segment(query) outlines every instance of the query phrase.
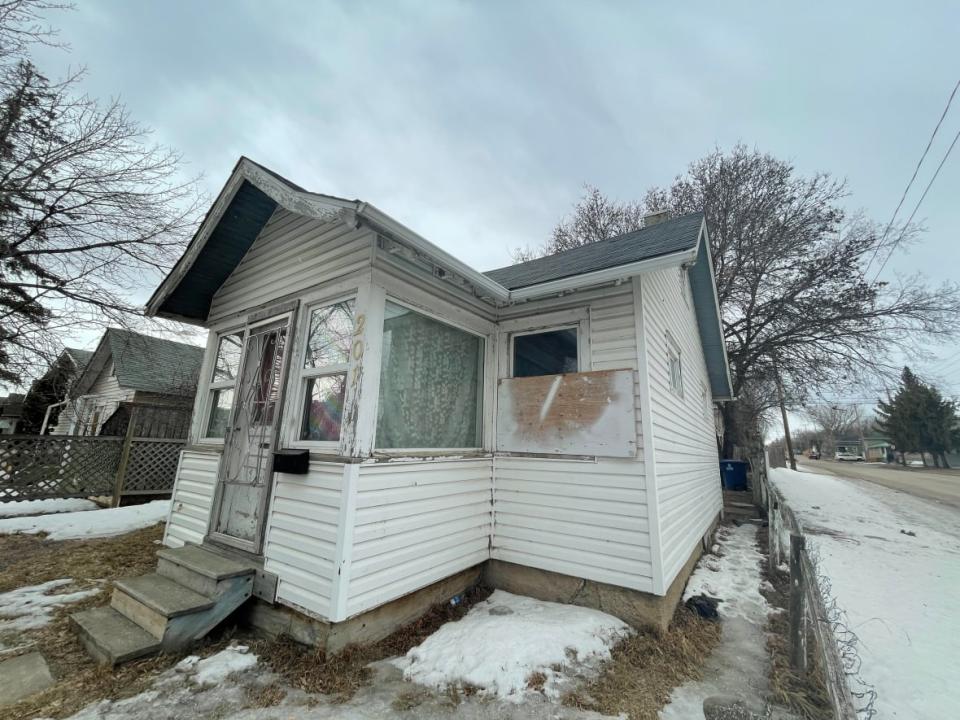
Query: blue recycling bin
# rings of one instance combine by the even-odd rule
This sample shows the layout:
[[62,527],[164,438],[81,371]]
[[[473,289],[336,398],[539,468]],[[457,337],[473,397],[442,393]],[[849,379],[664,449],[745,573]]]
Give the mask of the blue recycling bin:
[[744,461],[729,459],[720,460],[720,469],[723,487],[728,490],[743,491],[747,490],[747,474],[749,463]]

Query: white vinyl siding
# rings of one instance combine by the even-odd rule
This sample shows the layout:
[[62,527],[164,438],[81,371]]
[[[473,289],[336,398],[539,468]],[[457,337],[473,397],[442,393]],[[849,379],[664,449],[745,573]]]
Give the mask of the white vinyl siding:
[[295,214],[285,210],[279,210],[274,213],[242,260],[214,296],[208,320],[210,324],[232,314],[250,311],[254,308],[320,285],[368,270],[371,264],[375,234],[365,229],[352,230],[339,220],[327,223]]
[[[642,276],[641,282],[651,395],[651,405],[664,582],[664,587],[668,587],[719,513],[722,503],[715,429],[712,417],[705,411],[703,398],[698,389],[702,385],[709,386],[694,309],[683,300],[675,269],[668,268]],[[671,389],[669,338],[675,343],[682,359],[685,391],[682,395]]]
[[321,617],[330,617],[333,582],[336,574],[335,563],[339,513],[344,482],[344,464],[313,461],[306,475],[277,474],[267,524],[264,551],[264,569],[278,576],[277,598],[282,602]]
[[[113,373],[113,361],[108,361],[86,394],[74,401],[75,425],[72,434],[97,435],[103,424],[119,406],[121,402],[133,401],[136,390],[121,387],[117,378]],[[95,412],[97,414],[96,427],[92,426]]]
[[420,589],[488,559],[491,527],[491,459],[394,462],[360,465],[345,617],[352,616]]
[[640,590],[652,591],[652,576],[645,490],[640,464],[629,460],[603,459],[583,461],[516,457],[497,457],[494,461],[494,529],[491,554],[493,558],[536,568]]
[[186,543],[200,544],[206,535],[216,485],[220,454],[185,450],[181,454],[176,481],[173,492],[171,511],[165,533],[164,544],[169,547],[179,547]]

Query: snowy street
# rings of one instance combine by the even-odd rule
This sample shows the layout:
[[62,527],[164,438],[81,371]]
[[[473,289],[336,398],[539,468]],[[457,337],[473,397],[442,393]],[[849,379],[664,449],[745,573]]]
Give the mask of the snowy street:
[[956,590],[960,585],[960,510],[861,480],[774,468],[769,475],[802,526],[812,555],[819,555],[819,570],[829,577],[833,596],[849,618],[848,626],[858,637],[862,679],[876,689],[876,717],[924,720],[954,716],[957,699],[955,658],[960,654],[960,623],[956,611]]

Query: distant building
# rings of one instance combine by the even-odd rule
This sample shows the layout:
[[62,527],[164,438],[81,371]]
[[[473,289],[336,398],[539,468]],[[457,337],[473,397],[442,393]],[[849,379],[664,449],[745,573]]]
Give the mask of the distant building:
[[0,435],[8,435],[16,433],[22,416],[24,396],[23,394],[11,394],[4,396],[0,396]]

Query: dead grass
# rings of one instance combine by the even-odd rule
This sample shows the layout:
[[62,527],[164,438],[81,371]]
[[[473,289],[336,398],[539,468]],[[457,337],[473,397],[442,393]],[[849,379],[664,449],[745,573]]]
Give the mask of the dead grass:
[[673,688],[687,681],[700,678],[705,661],[720,641],[720,624],[702,619],[684,606],[679,606],[668,632],[643,631],[623,640],[613,648],[611,660],[604,665],[597,679],[564,696],[563,701],[566,705],[611,715],[624,714],[631,720],[656,720],[660,709],[665,705]]
[[[83,608],[105,604],[110,580],[152,571],[156,562],[155,553],[162,534],[162,525],[111,538],[49,542],[36,535],[0,536],[0,592],[66,577],[76,580],[67,590],[101,586],[104,591],[83,601],[58,608],[49,624],[42,628],[19,634],[17,641],[44,655],[57,682],[51,688],[4,709],[3,718],[10,720],[22,720],[39,717],[62,718],[97,700],[127,697],[147,689],[156,673],[174,665],[182,656],[158,656],[128,663],[113,669],[97,666],[87,654],[71,627],[69,615]],[[228,643],[226,638],[207,643],[199,649],[200,654],[207,654],[222,648]]]
[[391,707],[398,712],[405,712],[421,705],[430,697],[430,693],[424,688],[416,687],[412,689],[400,691],[391,703]]
[[535,671],[529,675],[526,679],[527,688],[531,690],[543,693],[546,684],[547,678],[546,674],[540,671]]
[[307,647],[285,636],[276,640],[255,642],[255,651],[260,658],[291,685],[307,692],[328,695],[335,702],[346,702],[364,685],[369,683],[371,672],[367,664],[404,653],[419,644],[446,622],[461,619],[474,604],[486,598],[489,592],[474,587],[465,594],[464,601],[456,606],[444,603],[435,606],[417,621],[400,629],[379,642],[362,646],[349,646],[339,653],[327,655],[322,649]]
[[[813,642],[808,643],[807,673],[801,676],[791,668],[789,658],[789,615],[787,611],[790,585],[789,574],[778,571],[770,572],[768,563],[763,564],[763,576],[774,588],[761,591],[772,607],[780,608],[782,612],[771,613],[768,617],[767,630],[767,646],[771,660],[770,682],[771,698],[774,702],[788,709],[806,720],[830,720],[833,715],[826,689],[823,673],[817,658]],[[762,527],[757,536],[759,548],[765,553],[768,546],[768,530]]]

